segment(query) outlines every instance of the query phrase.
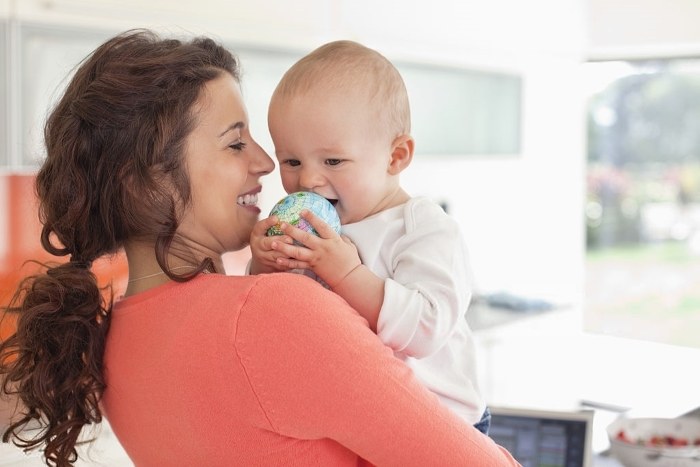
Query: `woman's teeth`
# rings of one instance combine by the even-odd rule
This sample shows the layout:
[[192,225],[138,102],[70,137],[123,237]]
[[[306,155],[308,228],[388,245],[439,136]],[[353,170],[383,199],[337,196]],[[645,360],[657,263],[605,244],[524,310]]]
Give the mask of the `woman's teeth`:
[[256,205],[258,201],[258,195],[256,194],[253,195],[249,194],[245,194],[247,195],[239,196],[237,199],[237,204],[240,205],[245,206]]

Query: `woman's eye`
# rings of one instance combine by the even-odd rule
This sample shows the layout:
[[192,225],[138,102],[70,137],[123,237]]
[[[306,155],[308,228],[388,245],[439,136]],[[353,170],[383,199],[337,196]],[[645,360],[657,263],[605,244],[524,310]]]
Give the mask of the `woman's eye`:
[[246,147],[246,143],[242,141],[239,141],[239,142],[229,145],[229,147],[235,151],[241,151]]
[[339,164],[343,161],[339,159],[327,159],[326,162],[327,165],[334,166]]

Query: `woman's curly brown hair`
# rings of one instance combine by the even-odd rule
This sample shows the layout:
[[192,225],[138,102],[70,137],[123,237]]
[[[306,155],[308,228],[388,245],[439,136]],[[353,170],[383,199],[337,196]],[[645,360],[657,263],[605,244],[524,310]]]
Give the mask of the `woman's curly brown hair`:
[[63,95],[48,117],[44,132],[47,156],[36,177],[42,227],[41,244],[51,255],[70,255],[70,262],[44,265],[47,271],[24,279],[4,312],[17,315],[16,332],[0,343],[0,393],[18,397],[22,408],[1,438],[28,450],[42,447],[47,465],[66,466],[77,461],[76,445],[83,426],[101,422],[100,400],[104,390],[103,359],[106,337],[110,324],[111,298],[105,300],[90,266],[94,259],[117,252],[126,240],[147,239],[155,242],[157,261],[173,280],[187,280],[212,264],[206,259],[196,271],[178,277],[168,269],[167,256],[178,226],[176,211],[190,200],[189,182],[181,160],[186,140],[197,117],[191,110],[206,83],[226,72],[239,80],[237,61],[225,48],[208,38],[196,38],[185,42],[174,39],[162,39],[147,30],[128,31],[105,42],[80,64]]

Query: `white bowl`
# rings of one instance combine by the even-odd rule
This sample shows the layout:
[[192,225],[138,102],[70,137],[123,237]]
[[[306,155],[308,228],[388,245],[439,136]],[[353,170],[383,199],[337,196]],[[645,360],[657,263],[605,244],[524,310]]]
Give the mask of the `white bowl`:
[[[700,467],[700,446],[693,445],[695,441],[700,439],[700,419],[692,418],[677,418],[673,419],[655,418],[628,418],[620,417],[608,426],[607,431],[611,446],[610,450],[612,455],[626,467]],[[689,446],[652,446],[641,444],[636,444],[637,441],[645,442],[655,436],[671,436],[677,439],[682,438],[688,440]],[[623,430],[625,435],[631,442],[618,439],[618,434]]]

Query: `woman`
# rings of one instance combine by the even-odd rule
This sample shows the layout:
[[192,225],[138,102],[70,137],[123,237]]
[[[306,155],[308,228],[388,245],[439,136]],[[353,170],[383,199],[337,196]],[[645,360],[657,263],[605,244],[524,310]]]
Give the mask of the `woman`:
[[[261,187],[258,179],[274,170],[273,162],[251,137],[246,110],[240,94],[238,64],[226,50],[209,39],[163,40],[146,31],[131,31],[107,41],[83,62],[45,125],[47,157],[36,178],[43,225],[42,246],[55,255],[69,255],[69,261],[27,281],[13,302],[20,317],[16,334],[0,345],[4,393],[18,393],[26,409],[3,437],[28,448],[43,447],[48,465],[69,465],[76,460],[75,442],[83,426],[100,422],[103,412],[135,465],[407,465],[516,465],[507,452],[448,412],[377,339],[362,318],[337,296],[305,277],[287,274],[236,277],[223,275],[221,254],[245,247],[260,211],[256,204]],[[126,252],[130,278],[126,292],[115,304],[103,302],[90,266],[93,260],[122,248]],[[29,439],[22,429],[38,422],[42,430]]]

